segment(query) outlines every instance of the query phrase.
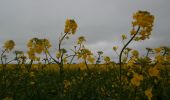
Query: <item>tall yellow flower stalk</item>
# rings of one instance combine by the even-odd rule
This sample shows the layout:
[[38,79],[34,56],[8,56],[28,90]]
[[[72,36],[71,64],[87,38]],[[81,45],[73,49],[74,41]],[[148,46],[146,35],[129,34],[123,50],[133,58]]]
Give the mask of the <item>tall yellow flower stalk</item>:
[[133,15],[134,22],[133,20],[132,24],[133,28],[131,32],[131,34],[132,36],[136,34],[137,31],[135,29],[136,27],[140,27],[141,28],[138,35],[137,34],[137,38],[141,40],[145,40],[147,37],[148,39],[151,34],[152,29],[154,20],[154,16],[149,13],[151,12],[143,11],[139,11],[137,12]]
[[148,38],[149,38],[149,37],[151,34],[152,29],[154,20],[154,16],[149,13],[151,12],[145,11],[139,11],[135,13],[134,13],[133,17],[132,26],[133,27],[131,31],[131,35],[130,33],[131,37],[130,40],[124,45],[120,53],[119,58],[119,64],[120,68],[119,71],[120,69],[119,73],[120,87],[120,100],[121,98],[121,89],[122,87],[121,76],[122,70],[121,72],[122,68],[122,55],[124,51],[131,42],[131,41],[135,39],[135,40],[139,41],[137,40],[144,40]]
[[[1,62],[4,68],[6,66],[6,65],[7,64],[3,65],[4,64],[4,60],[2,59],[6,56],[4,54],[7,52],[11,51],[15,46],[15,42],[13,40],[9,40],[5,41],[5,42],[3,46],[4,50],[2,50],[2,52],[0,56],[1,60]],[[5,59],[7,59],[6,57]]]
[[138,87],[139,86],[141,81],[143,80],[143,76],[136,73],[134,73],[133,78],[131,80],[131,84],[136,87]]
[[78,26],[74,19],[67,19],[65,23],[65,27],[64,32],[67,33],[71,34],[75,34],[76,31]]
[[151,100],[153,95],[152,92],[152,88],[148,88],[145,92],[146,97],[147,95],[148,100]]
[[7,51],[11,51],[15,46],[15,42],[12,40],[7,40],[4,44],[4,46],[3,46]]
[[48,52],[48,50],[51,46],[51,45],[48,39],[42,39],[36,38],[32,38],[31,41],[30,39],[27,45],[27,46],[29,49],[27,53],[28,53],[29,59],[34,60],[38,60],[37,56],[36,58],[36,53],[39,54],[43,53],[41,52],[46,52],[44,53]]

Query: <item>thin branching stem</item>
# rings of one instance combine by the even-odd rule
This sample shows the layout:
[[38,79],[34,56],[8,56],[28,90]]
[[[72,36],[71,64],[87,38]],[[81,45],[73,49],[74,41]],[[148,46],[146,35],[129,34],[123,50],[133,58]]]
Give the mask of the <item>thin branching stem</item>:
[[123,47],[120,53],[119,60],[119,66],[120,66],[119,70],[119,74],[120,88],[120,97],[121,99],[121,94],[122,88],[121,90],[122,86],[121,82],[122,84],[121,79],[121,73],[122,67],[122,63],[121,58],[122,60],[122,55],[124,51],[126,48],[135,37],[138,33],[140,29],[140,28],[139,26],[136,32],[131,38]]

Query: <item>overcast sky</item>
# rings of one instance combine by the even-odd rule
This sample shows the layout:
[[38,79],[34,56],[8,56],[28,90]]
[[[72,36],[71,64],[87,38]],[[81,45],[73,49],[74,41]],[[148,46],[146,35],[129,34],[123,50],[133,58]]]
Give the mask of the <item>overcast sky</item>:
[[26,44],[28,40],[34,37],[45,38],[49,38],[52,44],[55,49],[58,42],[58,38],[60,34],[64,29],[65,19],[70,18],[75,19],[78,25],[78,30],[76,35],[72,36],[68,42],[66,41],[63,45],[66,47],[70,47],[75,44],[76,38],[82,35],[86,37],[87,43],[87,47],[95,53],[95,52],[99,50],[103,50],[106,55],[113,55],[112,47],[115,45],[121,46],[120,39],[122,33],[129,35],[131,28],[132,16],[136,11],[141,10],[146,10],[150,12],[155,16],[155,21],[152,33],[152,35],[149,40],[146,40],[142,42],[133,42],[129,47],[140,50],[143,55],[145,53],[144,48],[149,47],[170,46],[170,9],[169,4],[170,6],[170,0],[0,0],[0,44],[1,50],[3,44],[6,40],[11,39],[16,42],[16,48],[21,50],[26,51]]

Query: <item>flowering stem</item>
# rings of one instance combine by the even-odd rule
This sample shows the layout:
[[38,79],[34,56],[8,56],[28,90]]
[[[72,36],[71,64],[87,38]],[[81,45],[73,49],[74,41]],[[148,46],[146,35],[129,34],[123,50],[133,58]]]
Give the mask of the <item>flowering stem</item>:
[[84,61],[88,72],[90,72],[89,66],[88,65],[86,59]]
[[76,51],[75,49],[75,53],[72,57],[70,61],[70,65],[77,54],[77,52],[79,52],[81,48],[81,44],[80,43],[79,49]]
[[59,53],[62,53],[62,54],[60,58],[59,64],[60,72],[60,80],[62,83],[63,79],[64,72],[63,63],[63,55],[61,48],[61,46],[62,42],[68,33],[65,33],[59,41],[59,46],[58,44],[59,48],[58,47]]
[[[120,84],[120,88],[122,87],[122,85],[121,82],[122,84],[121,79],[121,73],[122,67],[122,63],[121,58],[122,60],[122,55],[124,51],[126,48],[135,37],[138,33],[140,29],[140,28],[139,26],[136,32],[126,44],[125,44],[120,53],[119,60],[119,67],[120,65],[119,72],[119,78]],[[120,99],[121,97],[121,93],[122,89],[121,89],[120,90]]]
[[61,44],[64,39],[68,33],[65,33],[61,39],[59,41],[59,52],[61,52]]

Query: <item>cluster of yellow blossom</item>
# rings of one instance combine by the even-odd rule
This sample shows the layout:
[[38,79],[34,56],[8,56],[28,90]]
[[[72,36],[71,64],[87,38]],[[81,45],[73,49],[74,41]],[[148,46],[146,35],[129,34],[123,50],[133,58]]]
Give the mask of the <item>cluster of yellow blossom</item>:
[[113,50],[116,51],[117,51],[118,47],[117,46],[113,46]]
[[143,79],[143,76],[136,73],[134,73],[133,78],[131,80],[131,84],[135,86],[136,87],[140,85],[140,81],[144,80]]
[[78,64],[80,70],[85,70],[86,68],[86,66],[84,62],[81,62],[79,63]]
[[77,41],[77,44],[81,44],[86,41],[85,37],[84,36],[80,36]]
[[152,94],[152,88],[148,88],[145,92],[145,94],[148,98],[148,100],[152,100],[151,99],[153,95]]
[[166,55],[166,61],[169,62],[170,62],[170,54]]
[[78,59],[81,58],[85,60],[87,59],[90,63],[94,63],[95,59],[93,56],[93,53],[89,50],[85,48],[84,48],[79,51],[81,52],[78,52]]
[[140,11],[136,12],[133,16],[134,21],[132,23],[133,28],[131,32],[131,35],[137,34],[136,33],[135,27],[137,26],[140,27],[139,36],[137,38],[140,40],[145,40],[147,37],[148,39],[151,34],[152,29],[154,20],[154,16],[149,13],[150,12],[144,11]]
[[90,63],[94,64],[95,60],[95,58],[91,56],[90,55],[87,59]]
[[78,26],[76,22],[74,21],[76,20],[71,19],[67,19],[65,23],[65,27],[64,32],[67,33],[71,34],[75,34],[76,31]]
[[51,45],[48,39],[42,39],[34,38],[32,39],[28,42],[27,46],[29,49],[28,53],[27,51],[29,58],[29,59],[33,60],[37,60],[36,53],[39,54],[41,54],[43,52],[48,52],[48,50],[51,46]]
[[110,63],[111,61],[110,57],[106,56],[104,58],[105,63]]
[[132,56],[138,58],[139,56],[139,52],[137,50],[133,50],[132,52]]
[[133,67],[137,59],[134,57],[133,57],[129,60],[128,61],[127,66],[132,67]]
[[128,37],[124,34],[122,34],[122,40],[128,39],[126,38]]
[[7,40],[4,44],[4,46],[3,46],[7,51],[11,51],[15,46],[15,42],[12,40]]
[[157,53],[160,53],[162,50],[162,48],[156,48],[153,50]]
[[149,70],[149,74],[151,77],[154,76],[158,76],[159,74],[159,69],[156,67],[151,67]]
[[89,50],[85,48],[84,48],[79,51],[81,52],[78,52],[78,58],[81,58],[86,59],[87,57],[92,55],[92,52]]

